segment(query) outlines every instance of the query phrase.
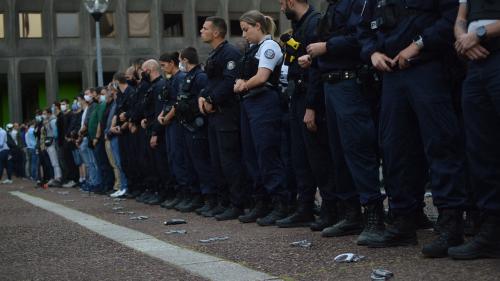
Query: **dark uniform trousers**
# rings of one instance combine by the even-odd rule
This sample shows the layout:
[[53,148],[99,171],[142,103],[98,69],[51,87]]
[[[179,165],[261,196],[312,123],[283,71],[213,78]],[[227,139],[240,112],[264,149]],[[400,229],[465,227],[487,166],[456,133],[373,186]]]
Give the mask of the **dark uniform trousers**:
[[140,180],[141,170],[137,167],[140,167],[139,154],[139,132],[133,133],[128,131],[119,135],[119,144],[121,160],[121,164],[124,171],[127,177],[128,181],[128,187],[129,191],[141,190],[140,184],[141,178]]
[[175,178],[177,191],[191,191],[191,187],[197,184],[197,176],[192,167],[188,166],[187,157],[188,157],[185,139],[184,127],[175,120],[167,126],[165,132],[167,157],[171,172]]
[[[149,157],[152,161],[151,170],[152,168],[152,190],[160,193],[164,196],[166,194],[168,187],[169,180],[171,179],[171,172],[168,165],[168,161],[166,149],[165,134],[163,130],[157,136],[157,146],[153,148],[148,143],[147,149]],[[148,141],[150,138],[148,136]]]
[[[372,101],[362,93],[362,85],[358,83],[356,79],[352,79],[331,83],[324,83],[326,110],[329,123],[331,127],[331,144],[334,154],[342,153],[345,159],[338,163],[338,173],[344,174],[344,181],[349,182],[352,178],[355,188],[352,192],[357,192],[360,198],[360,203],[363,205],[383,200],[384,198],[380,191],[379,178],[379,169],[380,163],[379,158],[377,138],[377,132],[373,116],[373,108]],[[351,176],[346,173],[344,164],[346,164]]]
[[275,199],[287,201],[289,197],[285,185],[285,168],[280,153],[282,112],[280,105],[278,94],[275,90],[268,89],[256,96],[246,98],[242,101],[241,116],[241,132],[243,151],[243,155],[247,169],[252,180],[254,189],[253,193],[256,200],[266,200]]
[[309,131],[303,121],[306,109],[306,97],[305,92],[301,92],[297,89],[292,96],[290,112],[291,152],[292,161],[297,185],[298,201],[302,203],[309,204],[313,202],[315,197],[317,187],[319,187],[321,196],[323,200],[332,201],[335,199],[334,191],[333,172],[333,164],[329,151],[327,123],[326,123],[324,109],[316,110],[315,115],[316,119],[317,131],[313,132]]
[[463,93],[462,102],[464,117],[466,137],[466,147],[472,187],[477,200],[478,205],[481,210],[492,213],[497,216],[500,216],[500,103],[500,51],[492,52],[485,60],[470,62],[466,79],[463,85]]
[[463,176],[464,163],[463,150],[461,146],[459,125],[451,100],[451,85],[446,78],[446,67],[441,61],[430,61],[412,67],[408,69],[384,74],[380,122],[380,144],[382,148],[386,182],[386,188],[390,195],[390,207],[396,213],[403,213],[412,211],[420,205],[421,201],[416,198],[415,191],[422,188],[419,167],[415,166],[413,156],[419,153],[414,151],[421,148],[412,147],[418,137],[418,127],[430,172],[429,178],[433,194],[433,204],[439,208],[462,208],[465,202],[465,192]]
[[193,167],[198,177],[199,185],[191,185],[191,192],[194,193],[206,195],[216,193],[217,191],[214,173],[211,164],[209,147],[207,133],[207,125],[197,129],[193,132],[184,127],[184,133],[187,151],[187,158],[188,167]]
[[241,154],[241,143],[239,126],[240,126],[240,106],[236,103],[231,106],[224,107],[222,110],[208,116],[208,136],[210,151],[210,157],[217,183],[217,191],[219,199],[225,204],[230,202],[234,207],[243,208],[244,187],[245,183],[244,172]]

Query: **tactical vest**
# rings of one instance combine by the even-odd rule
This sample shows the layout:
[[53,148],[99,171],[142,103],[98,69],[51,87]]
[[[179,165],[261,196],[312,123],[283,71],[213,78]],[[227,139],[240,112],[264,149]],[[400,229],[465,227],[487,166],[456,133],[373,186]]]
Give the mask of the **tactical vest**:
[[[325,42],[329,39],[334,36],[339,36],[348,34],[352,31],[353,33],[356,30],[349,30],[346,26],[338,28],[335,24],[335,8],[338,2],[339,1],[330,1],[327,10],[320,20],[317,29],[317,33],[319,37],[320,41]],[[355,1],[351,0],[349,7],[349,14],[351,13],[353,5]]]
[[205,68],[205,72],[207,75],[208,79],[220,78],[222,77],[224,69],[221,65],[216,62],[215,58],[216,56],[222,49],[227,43],[227,41],[225,41],[219,45],[209,56],[206,62]]
[[181,122],[191,122],[200,114],[198,106],[197,95],[192,92],[192,87],[198,73],[197,72],[193,74],[188,74],[185,78],[183,82],[180,90],[178,94],[177,99],[176,114]]
[[467,0],[468,10],[468,22],[484,19],[500,19],[500,1],[496,0]]
[[375,19],[371,23],[371,30],[379,30],[383,32],[392,30],[392,29],[396,28],[401,21],[407,19],[408,17],[421,15],[427,11],[408,7],[405,0],[378,0],[377,5],[375,11]]
[[[244,55],[241,60],[239,70],[240,68],[239,78],[244,80],[248,80],[257,74],[258,70],[259,60],[255,57],[260,47],[264,42],[268,40],[273,40],[271,39],[267,39],[260,44],[256,44],[246,50]],[[279,79],[281,74],[281,64],[277,64],[275,68],[272,73],[268,79],[267,83],[274,87],[278,87],[279,83]]]

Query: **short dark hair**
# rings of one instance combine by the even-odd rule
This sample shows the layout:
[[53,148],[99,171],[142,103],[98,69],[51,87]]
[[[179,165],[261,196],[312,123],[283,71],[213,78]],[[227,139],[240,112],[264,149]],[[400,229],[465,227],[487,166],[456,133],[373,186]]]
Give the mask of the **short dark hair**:
[[66,99],[62,99],[61,102],[61,103],[64,102],[67,104],[69,104],[69,100],[65,98]]
[[211,22],[215,28],[216,29],[221,33],[221,37],[224,39],[227,33],[227,26],[226,22],[223,18],[214,16],[212,16],[205,19],[206,22]]
[[184,49],[183,49],[180,54],[181,59],[186,59],[188,60],[190,64],[194,64],[195,65],[199,64],[199,59],[198,54],[196,48],[192,47],[188,47]]
[[43,110],[43,111],[48,112],[46,113],[52,114],[52,109],[49,107],[48,107]]
[[172,62],[177,65],[179,64],[179,52],[168,52],[170,53],[165,53],[160,56],[159,61],[164,62]]
[[125,75],[125,73],[121,72],[116,72],[113,76],[113,80],[119,81],[117,82],[121,84],[125,84],[127,83],[127,79]]

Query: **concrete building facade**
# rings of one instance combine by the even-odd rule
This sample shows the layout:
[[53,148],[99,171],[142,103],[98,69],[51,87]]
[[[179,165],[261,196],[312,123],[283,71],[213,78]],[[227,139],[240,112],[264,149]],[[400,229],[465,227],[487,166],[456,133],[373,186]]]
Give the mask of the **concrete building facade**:
[[[0,124],[7,121],[24,121],[33,117],[34,111],[62,98],[71,98],[84,88],[95,86],[97,82],[96,73],[95,24],[93,19],[86,10],[82,0],[0,0]],[[199,38],[199,28],[206,17],[216,15],[225,18],[230,28],[228,36],[230,41],[241,40],[238,19],[245,11],[257,9],[273,17],[279,25],[280,31],[285,31],[290,25],[284,16],[279,14],[279,0],[111,0],[108,12],[101,22],[101,41],[103,57],[103,67],[106,82],[116,70],[124,70],[135,58],[158,58],[161,53],[169,51],[177,51],[188,46],[194,46],[199,50],[202,60],[208,56],[209,48]],[[316,7],[325,5],[322,0],[310,1]]]

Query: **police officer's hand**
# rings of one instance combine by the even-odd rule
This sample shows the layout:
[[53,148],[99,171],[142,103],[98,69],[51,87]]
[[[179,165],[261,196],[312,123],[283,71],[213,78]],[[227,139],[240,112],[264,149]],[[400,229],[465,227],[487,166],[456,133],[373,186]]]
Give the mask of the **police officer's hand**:
[[147,125],[147,119],[142,119],[141,122],[141,127],[144,129],[146,129]]
[[313,43],[308,45],[307,48],[307,52],[310,56],[314,58],[315,57],[321,56],[325,54],[326,54],[327,50],[326,46],[326,42],[320,42],[316,43]]
[[315,111],[311,109],[306,109],[303,122],[304,122],[308,130],[312,132],[316,132],[317,131],[317,127],[315,121]]
[[152,136],[150,140],[150,146],[151,148],[155,148],[158,144],[158,140],[157,136]]
[[203,97],[199,97],[198,102],[198,106],[201,113],[206,115],[204,103],[206,102],[206,99]]
[[393,62],[397,63],[400,69],[405,69],[409,67],[410,66],[409,59],[416,57],[420,52],[420,48],[415,43],[411,43],[408,47],[401,51],[393,60]]
[[127,113],[124,112],[120,114],[119,117],[119,118],[121,122],[125,122],[126,121],[126,117],[125,114]]
[[172,108],[167,114],[164,118],[164,122],[166,126],[167,125],[172,121],[175,116],[176,109],[174,108],[176,107],[172,107]]
[[129,127],[130,132],[134,134],[135,133],[137,132],[137,126],[134,124],[130,124]]
[[158,116],[157,118],[158,122],[162,125],[165,125],[164,115],[164,111],[162,111]]
[[234,92],[236,93],[240,93],[245,91],[247,90],[245,84],[246,83],[245,80],[241,79],[237,79],[235,82],[234,88]]
[[311,66],[312,60],[311,56],[309,55],[304,55],[298,58],[298,63],[301,68],[309,68]]
[[473,47],[466,51],[464,55],[470,60],[479,60],[484,59],[488,57],[490,53],[489,52],[487,49],[480,45],[477,45]]
[[480,41],[477,35],[473,32],[471,33],[467,33],[462,35],[458,37],[456,42],[455,43],[455,47],[458,53],[461,54],[465,54],[468,50],[477,45],[481,42]]
[[371,60],[372,64],[377,70],[385,72],[392,72],[392,67],[393,69],[394,64],[393,60],[388,57],[384,54],[379,52],[376,52],[371,55]]

